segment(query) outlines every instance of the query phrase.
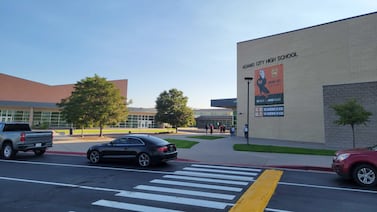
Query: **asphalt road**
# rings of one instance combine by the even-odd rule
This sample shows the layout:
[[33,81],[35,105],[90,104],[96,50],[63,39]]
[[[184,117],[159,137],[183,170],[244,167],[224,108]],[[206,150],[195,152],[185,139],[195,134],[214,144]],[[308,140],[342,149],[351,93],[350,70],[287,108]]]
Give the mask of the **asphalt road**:
[[[264,170],[259,168],[177,162],[170,162],[166,164],[145,169],[140,168],[132,162],[109,161],[99,165],[90,165],[84,156],[68,156],[47,154],[43,157],[36,157],[32,154],[20,153],[15,160],[9,161],[0,160],[0,211],[55,211],[70,212],[95,211],[228,211]],[[274,194],[265,211],[376,211],[377,207],[375,203],[377,188],[369,189],[360,188],[351,182],[343,180],[332,173],[284,170],[283,175]]]
[[364,188],[357,185],[352,181],[343,179],[336,175],[335,173],[306,171],[288,171],[286,170],[281,178],[274,195],[271,199],[268,205],[268,208],[278,208],[283,211],[291,211],[320,212],[333,211],[352,212],[359,211],[368,212],[377,211],[377,206],[376,202],[377,194],[377,187],[369,188]]
[[115,211],[119,209],[149,211],[228,211],[232,206],[258,175],[262,170],[258,169],[223,166],[216,166],[175,162],[164,165],[152,167],[148,169],[142,169],[131,162],[109,161],[105,164],[89,165],[85,157],[77,156],[46,155],[38,159],[31,154],[20,154],[15,160],[9,161],[0,160],[0,166],[1,170],[0,179],[1,192],[0,197],[0,211],[63,211],[67,212],[80,211]]

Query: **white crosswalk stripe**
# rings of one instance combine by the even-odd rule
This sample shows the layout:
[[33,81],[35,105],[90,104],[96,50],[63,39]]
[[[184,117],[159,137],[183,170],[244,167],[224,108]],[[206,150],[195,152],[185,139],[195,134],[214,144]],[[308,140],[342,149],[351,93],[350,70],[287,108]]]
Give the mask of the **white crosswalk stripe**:
[[196,168],[186,167],[188,168],[184,168],[184,170],[194,171],[198,171],[207,173],[209,172],[216,173],[231,174],[244,175],[255,176],[258,174],[256,173],[245,172],[235,171],[222,170],[216,169],[208,169],[200,168]]
[[134,188],[136,189],[152,191],[155,191],[169,193],[183,194],[195,196],[199,196],[206,197],[211,196],[209,197],[221,199],[231,200],[235,198],[235,195],[230,195],[222,194],[211,192],[207,192],[190,190],[178,189],[162,187],[152,186],[143,185],[139,185]]
[[181,175],[193,176],[200,177],[216,178],[221,179],[236,180],[243,181],[247,181],[249,182],[254,180],[254,178],[252,177],[239,176],[231,175],[217,174],[203,173],[199,172],[183,171],[175,171],[174,174]]
[[182,197],[165,195],[136,192],[121,192],[115,195],[117,196],[121,196],[131,198],[144,199],[158,201],[173,203],[177,203],[186,205],[197,206],[219,209],[224,209],[228,206],[233,204],[229,203],[228,203],[213,201],[198,199]]
[[175,181],[163,180],[155,179],[157,180],[152,180],[151,183],[156,183],[170,185],[175,185],[189,187],[201,188],[210,189],[220,190],[227,191],[231,191],[238,192],[242,191],[242,188],[234,187],[223,186],[204,184],[195,183],[185,182]]
[[218,168],[224,170],[235,170],[242,171],[255,172],[259,172],[263,171],[260,169],[250,168],[234,167],[219,166],[211,165],[195,164],[190,165],[193,167],[211,168],[216,168],[214,169]]
[[[162,211],[171,212],[184,210],[184,206],[178,207],[181,205],[191,206],[203,208],[199,210],[218,209],[224,209],[233,205],[236,201],[236,197],[240,195],[247,187],[263,170],[250,168],[226,166],[198,164],[192,164],[191,166],[185,167],[181,170],[164,175],[161,178],[153,179],[147,184],[134,186],[134,189],[139,191],[123,191],[116,194],[117,197],[125,197],[124,201],[117,201],[101,199],[93,203],[93,205],[135,211]],[[132,199],[147,200],[141,205],[132,203]],[[160,204],[157,202],[168,203],[169,208],[153,207],[157,204],[166,206],[166,204]]]
[[246,181],[242,181],[226,180],[216,179],[206,178],[192,177],[188,176],[172,175],[164,175],[163,178],[178,179],[180,179],[192,181],[208,182],[215,183],[227,184],[234,185],[241,185],[245,186],[249,184],[250,183]]
[[140,205],[127,203],[121,202],[112,201],[106,200],[99,200],[91,204],[95,205],[100,206],[113,208],[127,210],[137,211],[154,212],[181,212],[183,211],[176,210],[172,210],[164,208],[153,207]]

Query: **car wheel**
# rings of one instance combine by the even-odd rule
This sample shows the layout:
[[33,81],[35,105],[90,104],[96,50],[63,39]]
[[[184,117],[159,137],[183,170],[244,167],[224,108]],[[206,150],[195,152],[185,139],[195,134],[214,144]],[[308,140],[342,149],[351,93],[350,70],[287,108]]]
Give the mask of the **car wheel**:
[[11,143],[7,142],[3,144],[1,151],[1,156],[5,159],[7,160],[12,158],[14,155],[15,154],[12,146]]
[[89,161],[94,164],[99,163],[100,159],[100,153],[96,150],[94,150],[90,152],[89,155]]
[[140,153],[138,156],[138,164],[143,167],[145,167],[149,166],[151,161],[150,156],[146,153]]
[[35,151],[34,149],[34,154],[37,156],[42,156],[45,152],[47,150],[43,149],[36,149]]
[[373,186],[377,184],[377,180],[376,175],[377,173],[376,168],[373,167],[373,166],[366,164],[360,164],[362,165],[358,165],[354,170],[353,174],[353,178],[356,182],[357,183],[362,186]]

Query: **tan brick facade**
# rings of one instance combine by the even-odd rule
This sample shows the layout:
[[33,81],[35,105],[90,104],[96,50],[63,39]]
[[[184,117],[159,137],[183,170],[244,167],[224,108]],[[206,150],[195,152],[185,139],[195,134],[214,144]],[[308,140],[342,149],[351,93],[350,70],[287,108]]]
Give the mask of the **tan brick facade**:
[[[324,123],[328,117],[325,117],[323,87],[332,85],[358,83],[377,82],[377,12],[302,29],[248,41],[237,43],[237,121],[237,134],[242,135],[243,124],[247,123],[247,83],[244,77],[254,77],[250,87],[250,130],[253,137],[324,143],[326,140]],[[268,77],[266,85],[268,89],[261,90],[257,85],[259,76],[261,72],[265,72]]]

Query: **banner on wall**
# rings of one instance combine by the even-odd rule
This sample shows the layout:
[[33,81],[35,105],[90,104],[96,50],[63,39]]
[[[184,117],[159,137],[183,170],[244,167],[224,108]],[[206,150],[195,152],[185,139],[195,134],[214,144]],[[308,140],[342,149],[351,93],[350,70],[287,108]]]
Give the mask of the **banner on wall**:
[[283,117],[284,115],[284,106],[257,106],[259,107],[255,107],[255,117]]
[[278,65],[267,67],[255,70],[254,75],[255,82],[254,86],[255,94],[255,105],[263,105],[284,104],[283,69],[283,64]]

